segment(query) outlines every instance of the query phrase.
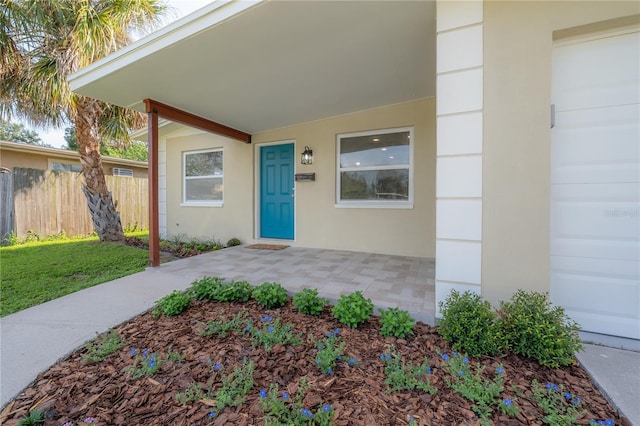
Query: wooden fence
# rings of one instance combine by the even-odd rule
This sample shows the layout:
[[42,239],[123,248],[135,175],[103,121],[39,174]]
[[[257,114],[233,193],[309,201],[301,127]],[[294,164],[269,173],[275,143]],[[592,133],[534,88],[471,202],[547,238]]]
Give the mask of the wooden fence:
[[[42,236],[56,234],[63,231],[70,236],[90,234],[94,231],[85,196],[82,190],[84,179],[80,173],[62,172],[21,168],[14,168],[12,173],[0,174],[0,239],[13,232],[21,239],[31,230]],[[136,225],[141,228],[148,229],[148,179],[114,176],[106,176],[107,185],[113,196],[123,227],[132,227]]]

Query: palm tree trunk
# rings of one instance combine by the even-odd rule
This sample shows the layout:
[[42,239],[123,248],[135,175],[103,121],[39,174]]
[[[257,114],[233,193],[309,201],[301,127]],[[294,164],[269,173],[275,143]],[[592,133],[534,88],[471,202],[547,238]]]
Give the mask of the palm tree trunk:
[[100,141],[98,121],[102,111],[98,101],[77,95],[75,104],[76,114],[75,122],[76,128],[76,134],[85,183],[83,190],[86,196],[95,231],[98,235],[101,241],[124,241],[124,236],[119,213],[117,211],[111,194],[108,190],[102,165],[100,151]]

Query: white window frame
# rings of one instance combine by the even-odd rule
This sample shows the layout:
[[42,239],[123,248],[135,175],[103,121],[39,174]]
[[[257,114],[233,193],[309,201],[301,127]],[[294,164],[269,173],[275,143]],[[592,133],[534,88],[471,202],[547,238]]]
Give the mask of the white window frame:
[[[414,126],[405,127],[368,131],[336,134],[336,141],[336,208],[365,208],[388,209],[413,209],[414,205],[413,197],[414,151]],[[410,141],[409,146],[409,163],[405,165],[374,166],[352,167],[341,167],[340,162],[341,143],[343,138],[380,135],[401,132],[409,132]],[[341,172],[351,171],[392,170],[397,170],[400,169],[408,169],[409,173],[408,200],[341,200]]]
[[[189,151],[183,151],[182,162],[182,180],[183,184],[182,195],[182,201],[181,206],[208,207],[223,207],[224,201],[224,175],[225,163],[223,148],[212,148],[214,149],[209,149]],[[187,156],[193,154],[212,153],[214,152],[221,152],[223,157],[222,175],[212,175],[196,176],[186,177],[186,160]],[[221,178],[223,183],[222,200],[196,201],[190,200],[186,200],[187,190],[186,185],[188,180],[202,179],[205,178]]]

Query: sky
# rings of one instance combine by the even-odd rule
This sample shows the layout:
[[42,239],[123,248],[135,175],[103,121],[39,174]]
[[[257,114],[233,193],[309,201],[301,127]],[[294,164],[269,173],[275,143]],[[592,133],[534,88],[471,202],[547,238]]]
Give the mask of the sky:
[[[174,11],[165,25],[170,23],[214,1],[215,0],[167,0],[166,2]],[[34,128],[38,133],[45,144],[58,148],[66,145],[64,138],[64,127],[58,129],[54,128],[44,129]]]

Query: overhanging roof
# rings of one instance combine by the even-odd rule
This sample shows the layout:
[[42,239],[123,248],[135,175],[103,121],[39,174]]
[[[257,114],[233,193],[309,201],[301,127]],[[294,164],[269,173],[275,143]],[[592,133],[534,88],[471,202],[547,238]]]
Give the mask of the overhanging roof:
[[231,1],[216,2],[70,76],[69,81],[74,92],[118,105],[144,111],[143,99],[149,98],[252,134],[262,131],[431,96],[435,96],[435,1]]

